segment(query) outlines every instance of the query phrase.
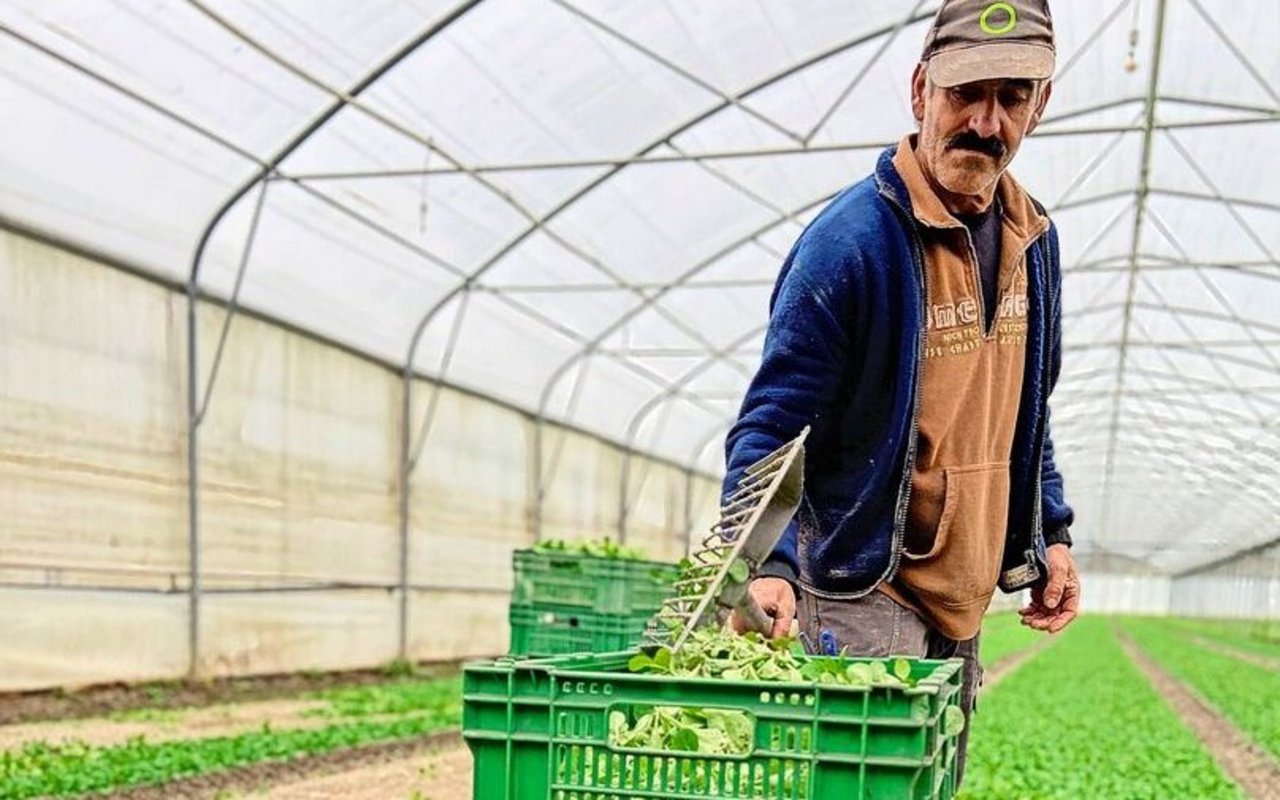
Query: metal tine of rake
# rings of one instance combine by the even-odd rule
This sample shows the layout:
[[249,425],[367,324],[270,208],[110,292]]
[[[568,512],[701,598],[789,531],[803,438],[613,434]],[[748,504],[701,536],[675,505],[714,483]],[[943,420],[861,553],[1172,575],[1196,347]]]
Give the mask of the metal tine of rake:
[[726,499],[726,504],[732,504],[746,498],[756,496],[768,490],[773,480],[779,472],[778,468],[786,459],[776,460],[770,465],[757,471],[745,473],[734,490]]
[[726,525],[726,523],[734,523],[747,518],[755,511],[755,506],[747,506],[723,516],[716,527],[720,528],[731,527],[741,527],[737,525]]
[[697,558],[705,562],[706,560],[705,556],[710,555],[713,559],[717,557],[716,551],[726,550],[732,550],[732,543],[724,541],[719,535],[715,533],[713,527],[713,532],[709,533],[702,541],[700,549],[692,554],[691,558]]
[[754,491],[762,488],[762,483],[767,483],[770,471],[749,475],[744,475],[725,499],[728,502]]
[[729,527],[717,528],[715,531],[717,536],[725,542],[731,544],[735,543],[744,529],[744,526],[733,526]]
[[700,563],[694,566],[699,569],[705,566],[713,566],[718,565],[724,554],[732,550],[732,543],[724,541],[719,535],[714,533],[704,539],[702,548],[693,554],[692,558],[696,558]]
[[713,530],[719,538],[726,542],[734,542],[738,533],[745,527],[746,520],[732,524],[719,523]]
[[752,465],[745,470],[735,489],[726,500],[731,502],[739,497],[759,488],[766,486],[777,472],[779,467],[786,459],[788,453],[785,448],[765,457],[764,461]]
[[737,518],[751,513],[758,504],[756,501],[767,493],[778,473],[778,469],[759,474],[759,480],[743,486],[728,498],[721,508],[721,524],[728,519]]
[[802,435],[788,442],[745,468],[743,473],[747,476],[753,476],[772,468],[776,467],[790,456],[792,450],[801,443],[808,431],[807,427]]
[[[728,497],[722,505],[721,510],[729,510],[747,505],[768,489],[768,479],[761,484],[753,484],[736,491]],[[763,477],[768,478],[768,473]]]
[[753,501],[768,490],[769,480],[774,473],[766,473],[761,475],[759,480],[753,480],[749,483],[742,484],[731,494],[726,499],[722,507],[724,509],[732,509]]

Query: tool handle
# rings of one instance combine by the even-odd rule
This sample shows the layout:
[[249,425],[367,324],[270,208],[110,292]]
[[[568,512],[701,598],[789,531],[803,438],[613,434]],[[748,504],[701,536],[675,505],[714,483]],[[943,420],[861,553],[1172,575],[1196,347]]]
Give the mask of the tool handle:
[[749,592],[745,592],[735,607],[738,616],[745,624],[748,630],[756,631],[766,636],[770,634],[774,626],[774,619],[766,613],[755,599]]

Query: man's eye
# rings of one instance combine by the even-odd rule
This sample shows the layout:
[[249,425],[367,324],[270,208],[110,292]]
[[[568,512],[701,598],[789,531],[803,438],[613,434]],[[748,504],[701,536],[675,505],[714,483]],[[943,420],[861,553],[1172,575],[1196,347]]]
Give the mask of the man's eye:
[[1000,94],[1000,102],[1007,107],[1016,107],[1030,101],[1030,93],[1023,91],[1005,92]]

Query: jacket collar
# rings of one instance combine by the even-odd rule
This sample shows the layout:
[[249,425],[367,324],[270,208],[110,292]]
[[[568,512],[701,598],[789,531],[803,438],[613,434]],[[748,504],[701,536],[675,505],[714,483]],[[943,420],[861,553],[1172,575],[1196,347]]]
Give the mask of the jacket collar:
[[[880,193],[896,203],[923,225],[935,228],[960,228],[964,225],[948,211],[934,192],[923,173],[914,152],[915,134],[906,135],[898,144],[886,149],[879,158],[875,173]],[[1007,171],[1001,175],[997,188],[1001,203],[1004,224],[1020,239],[1029,242],[1043,233],[1049,226],[1049,220],[1034,201]]]

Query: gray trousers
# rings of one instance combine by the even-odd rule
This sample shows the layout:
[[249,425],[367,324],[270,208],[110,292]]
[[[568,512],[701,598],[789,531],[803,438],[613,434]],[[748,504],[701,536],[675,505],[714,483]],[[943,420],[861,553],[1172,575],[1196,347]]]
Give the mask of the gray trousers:
[[820,598],[803,591],[798,601],[797,615],[800,629],[814,648],[819,648],[823,630],[834,636],[836,649],[847,648],[847,654],[852,656],[885,657],[893,655],[939,659],[959,657],[965,660],[961,704],[967,722],[957,745],[957,789],[963,774],[971,721],[977,690],[982,681],[982,669],[978,659],[979,637],[959,642],[947,638],[929,628],[921,618],[878,591],[856,600],[837,600]]

